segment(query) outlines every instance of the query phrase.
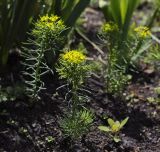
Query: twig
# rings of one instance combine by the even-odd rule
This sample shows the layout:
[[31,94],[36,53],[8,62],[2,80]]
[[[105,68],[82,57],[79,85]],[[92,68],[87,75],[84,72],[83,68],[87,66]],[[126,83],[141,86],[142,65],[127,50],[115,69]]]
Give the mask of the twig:
[[94,43],[87,37],[77,28],[75,28],[75,29],[80,36],[84,39],[91,45],[102,55],[104,55],[104,52]]
[[160,44],[160,41],[155,35],[151,34],[152,39],[156,41],[156,42]]

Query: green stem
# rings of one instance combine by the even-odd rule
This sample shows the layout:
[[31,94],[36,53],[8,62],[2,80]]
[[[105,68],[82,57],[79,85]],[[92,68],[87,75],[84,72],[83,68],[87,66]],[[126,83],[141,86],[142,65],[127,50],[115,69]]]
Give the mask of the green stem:
[[139,50],[141,47],[143,43],[143,40],[140,40],[137,45],[136,49],[134,50],[134,54],[136,54]]
[[159,7],[154,11],[154,12],[148,24],[148,27],[151,28],[156,17],[157,17],[157,13],[158,14],[160,10]]
[[78,101],[79,98],[78,97],[77,92],[78,94],[77,90],[78,90],[77,84],[74,80],[72,88],[72,96],[73,108],[73,112],[77,109]]
[[54,7],[55,13],[56,15],[61,16],[61,8],[62,0],[56,0],[55,3],[55,9]]
[[42,44],[41,42],[41,47],[40,54],[38,54],[38,58],[37,59],[38,61],[35,75],[35,82],[36,80],[35,84],[36,84],[34,91],[34,97],[36,98],[37,91],[39,87],[40,79],[40,66],[42,61],[43,53],[43,49]]
[[6,65],[8,60],[9,50],[8,48],[3,48],[1,55],[1,62],[2,66],[5,66]]

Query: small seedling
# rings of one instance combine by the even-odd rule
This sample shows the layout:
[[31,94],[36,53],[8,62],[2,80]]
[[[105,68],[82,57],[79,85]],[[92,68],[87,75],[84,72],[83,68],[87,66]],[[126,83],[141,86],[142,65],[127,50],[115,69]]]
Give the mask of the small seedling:
[[22,127],[19,129],[19,131],[20,133],[25,134],[27,135],[28,131],[26,128]]
[[44,139],[48,142],[46,143],[54,143],[52,142],[56,139],[55,138],[51,136],[48,136]]
[[154,87],[154,92],[159,95],[160,95],[160,87],[156,87],[155,89]]
[[24,94],[24,86],[19,84],[15,84],[14,86],[9,86],[1,88],[3,87],[0,87],[0,103],[3,102],[11,101],[15,101],[17,98],[21,98]]
[[155,98],[153,97],[149,97],[148,96],[147,101],[151,103],[156,102]]
[[6,122],[8,125],[17,126],[18,124],[18,122],[14,120],[11,119]]
[[148,102],[153,103],[159,103],[160,102],[160,98],[156,97],[158,98],[150,97],[148,97],[147,100]]
[[114,121],[113,119],[109,118],[108,121],[109,127],[105,126],[101,126],[97,127],[102,131],[109,132],[112,133],[110,135],[116,143],[117,142],[121,141],[121,140],[118,136],[118,134],[123,127],[127,122],[129,118],[128,117],[126,118],[120,122],[121,121]]

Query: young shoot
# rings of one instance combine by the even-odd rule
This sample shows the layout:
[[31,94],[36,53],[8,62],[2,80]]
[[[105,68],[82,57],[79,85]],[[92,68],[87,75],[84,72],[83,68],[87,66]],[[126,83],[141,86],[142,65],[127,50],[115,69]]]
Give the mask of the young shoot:
[[77,50],[71,50],[61,55],[59,62],[59,63],[57,66],[57,71],[62,79],[66,79],[68,85],[71,86],[71,90],[68,92],[71,92],[72,96],[72,101],[74,107],[78,106],[79,102],[78,90],[81,90],[81,86],[82,87],[86,77],[89,77],[91,69],[91,65],[89,64],[87,64],[86,57],[84,54]]
[[129,118],[128,117],[126,118],[120,122],[121,121],[114,121],[114,120],[110,118],[107,120],[109,125],[110,126],[99,126],[98,128],[102,131],[109,132],[111,137],[112,137],[115,142],[117,142],[121,141],[121,140],[118,135],[118,134],[123,127],[127,122]]
[[31,33],[30,34],[32,38],[33,39],[29,39],[24,48],[23,47],[24,51],[22,55],[24,57],[24,61],[23,65],[25,66],[25,72],[23,72],[26,85],[27,85],[26,90],[28,96],[35,100],[40,99],[40,94],[43,89],[45,89],[44,87],[44,83],[42,80],[42,76],[43,76],[48,72],[52,72],[51,68],[48,63],[49,63],[49,59],[47,56],[48,52],[49,53],[53,55],[49,55],[53,58],[50,60],[55,61],[56,59],[62,44],[64,43],[64,37],[62,33],[66,28],[63,22],[59,17],[52,15],[51,16],[45,15],[47,16],[43,16],[34,24],[35,26]]
[[87,63],[87,58],[84,54],[77,50],[72,50],[67,52],[66,52],[60,56],[59,64],[58,64],[56,69],[59,74],[61,79],[66,79],[68,85],[70,89],[67,93],[67,94],[71,94],[70,103],[71,105],[67,116],[64,117],[60,123],[61,126],[65,135],[69,136],[73,139],[75,139],[81,137],[89,128],[93,120],[93,114],[90,112],[81,107],[80,105],[82,101],[82,95],[79,94],[79,90],[84,91],[82,87],[84,83],[86,76],[87,78],[90,74],[91,69],[91,65]]
[[[129,82],[131,78],[131,76],[127,74],[127,71],[132,70],[130,67],[134,67],[135,68],[136,63],[144,51],[150,47],[151,41],[151,33],[148,27],[144,26],[140,26],[135,28],[130,31],[132,34],[129,35],[124,39],[121,38],[121,30],[119,30],[119,26],[116,23],[110,22],[103,24],[101,28],[100,34],[102,37],[106,46],[107,51],[107,63],[105,67],[105,76],[107,92],[117,96],[122,94],[125,87]],[[147,43],[147,47],[146,49],[146,45]]]

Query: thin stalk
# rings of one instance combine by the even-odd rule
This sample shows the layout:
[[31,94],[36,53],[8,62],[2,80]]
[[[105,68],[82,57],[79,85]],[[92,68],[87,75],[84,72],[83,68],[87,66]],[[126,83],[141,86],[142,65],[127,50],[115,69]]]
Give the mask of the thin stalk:
[[55,3],[55,8],[54,6],[55,13],[56,15],[61,16],[61,10],[62,0],[56,0]]
[[36,93],[38,89],[37,87],[39,82],[40,82],[40,66],[42,62],[43,53],[43,49],[42,44],[41,42],[41,50],[39,55],[38,56],[37,61],[38,61],[35,74],[35,83],[36,85],[34,89],[34,97],[36,98],[35,94],[36,95],[38,93]]
[[150,29],[153,25],[154,21],[158,14],[160,10],[159,7],[154,11],[154,12],[148,24],[148,26]]

